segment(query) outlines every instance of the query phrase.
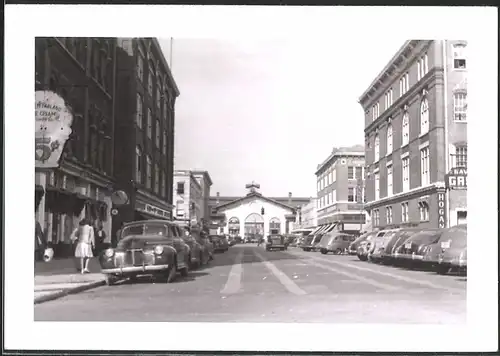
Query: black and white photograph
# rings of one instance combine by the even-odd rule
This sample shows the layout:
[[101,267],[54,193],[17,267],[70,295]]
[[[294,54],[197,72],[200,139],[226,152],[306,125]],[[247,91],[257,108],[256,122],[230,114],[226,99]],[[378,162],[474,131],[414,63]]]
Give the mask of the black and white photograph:
[[[498,311],[497,122],[497,15],[493,8],[209,6],[16,6],[6,8],[5,232],[4,245],[6,349],[70,350],[313,351],[494,351],[498,340]],[[53,19],[42,28],[35,25],[42,17]],[[32,99],[35,103],[34,142],[32,135]],[[34,219],[28,214],[34,194]],[[28,345],[25,334],[34,335]],[[75,337],[90,332],[90,338]]]

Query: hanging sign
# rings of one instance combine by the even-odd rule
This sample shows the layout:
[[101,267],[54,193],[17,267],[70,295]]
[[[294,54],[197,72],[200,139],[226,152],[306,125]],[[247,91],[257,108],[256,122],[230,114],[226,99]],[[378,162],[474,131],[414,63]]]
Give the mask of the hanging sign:
[[438,227],[441,228],[446,228],[446,206],[445,193],[443,192],[439,192],[437,193],[438,207]]
[[51,91],[35,91],[35,168],[55,168],[59,166],[59,162],[64,146],[72,131],[71,128],[73,116],[67,107],[63,98]]

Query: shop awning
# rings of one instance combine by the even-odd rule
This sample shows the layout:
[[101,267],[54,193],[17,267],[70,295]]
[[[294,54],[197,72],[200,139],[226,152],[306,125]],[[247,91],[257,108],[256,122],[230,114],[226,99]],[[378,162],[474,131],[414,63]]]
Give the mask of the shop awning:
[[324,224],[326,225],[322,225],[320,228],[315,234],[319,234],[324,232],[328,226],[328,224]]
[[335,227],[336,225],[336,223],[332,223],[328,224],[328,225],[324,232],[325,233],[331,232]]
[[322,227],[323,226],[320,226],[316,227],[313,231],[308,234],[310,235],[315,235]]

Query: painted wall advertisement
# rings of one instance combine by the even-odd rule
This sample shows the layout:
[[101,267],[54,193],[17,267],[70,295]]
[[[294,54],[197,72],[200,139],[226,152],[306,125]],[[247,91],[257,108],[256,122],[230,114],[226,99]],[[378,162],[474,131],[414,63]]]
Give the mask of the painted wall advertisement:
[[446,201],[445,192],[438,192],[437,194],[438,208],[438,227],[441,228],[446,228],[447,223],[446,222]]
[[72,131],[71,128],[73,116],[67,107],[63,98],[51,91],[35,91],[35,168],[55,168],[59,166],[59,162],[64,146]]

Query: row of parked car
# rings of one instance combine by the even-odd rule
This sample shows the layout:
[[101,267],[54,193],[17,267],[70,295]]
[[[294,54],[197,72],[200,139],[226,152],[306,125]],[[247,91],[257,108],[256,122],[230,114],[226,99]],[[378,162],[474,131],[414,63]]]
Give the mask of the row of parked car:
[[452,271],[467,273],[467,224],[442,229],[434,228],[406,228],[392,229],[370,232],[361,236],[351,243],[348,249],[350,254],[356,254],[360,260],[381,263],[410,268],[420,268],[433,270],[440,274],[446,274]]
[[101,270],[108,285],[114,284],[121,279],[134,279],[140,276],[147,275],[161,278],[168,283],[175,279],[179,272],[182,276],[187,276],[190,270],[198,268],[207,264],[214,259],[214,253],[227,251],[234,241],[226,235],[208,235],[188,230],[174,222],[162,220],[147,220],[126,223],[121,230],[118,242],[116,246],[108,248],[100,254],[99,259]]
[[314,234],[310,234],[304,237],[298,237],[290,243],[290,246],[302,248],[305,251],[319,251],[323,254],[331,253],[338,254],[342,254],[346,252],[350,244],[355,241],[356,237],[351,234],[338,231],[334,231],[330,232]]

